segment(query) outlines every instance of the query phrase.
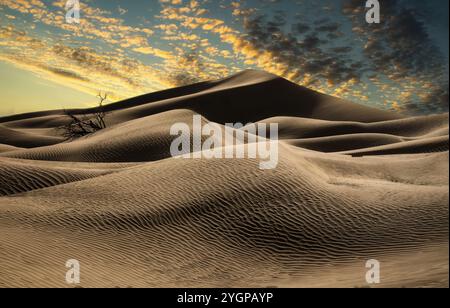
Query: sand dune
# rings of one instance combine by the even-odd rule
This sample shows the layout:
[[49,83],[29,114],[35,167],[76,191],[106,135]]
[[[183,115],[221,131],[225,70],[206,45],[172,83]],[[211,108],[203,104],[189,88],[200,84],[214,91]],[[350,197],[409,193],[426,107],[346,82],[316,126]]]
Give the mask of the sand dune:
[[0,144],[0,153],[5,152],[17,150],[21,149],[13,146],[2,144]]
[[364,149],[355,150],[353,151],[343,152],[343,154],[348,154],[362,156],[373,155],[377,155],[400,154],[421,153],[440,152],[449,150],[449,140],[448,136],[444,136],[440,137],[433,137],[405,142],[401,143],[371,147]]
[[[109,105],[106,111],[115,111],[109,115],[109,123],[122,123],[126,121],[177,109],[190,109],[217,123],[254,122],[267,118],[277,116],[285,116],[308,117],[327,120],[372,122],[402,118],[401,116],[353,103],[323,94],[301,87],[275,75],[250,70],[222,80],[163,92],[159,94],[151,94],[133,99]],[[15,125],[20,125],[24,122],[41,123],[42,118],[49,118],[59,123],[61,119],[58,115],[63,115],[65,111],[48,111],[7,117],[0,119],[0,123],[15,122]],[[81,114],[88,114],[95,111],[94,109],[76,111]],[[278,93],[284,93],[281,102]]]
[[[365,261],[377,258],[382,264],[382,286],[448,286],[448,207],[449,189],[448,114],[411,118],[355,104],[311,91],[269,74],[252,70],[225,79],[151,94],[109,105],[108,128],[77,140],[65,141],[53,134],[67,119],[60,110],[13,116],[0,119],[0,268],[0,286],[47,286],[66,287],[64,263],[70,258],[82,262],[82,287],[309,287],[367,287]],[[274,170],[259,170],[258,159],[187,159],[171,158],[169,151],[173,137],[169,133],[171,125],[178,122],[191,123],[193,114],[201,114],[203,121],[221,124],[240,122],[280,123],[279,165]],[[77,110],[89,114],[94,110]]]
[[6,157],[38,160],[88,162],[138,162],[159,160],[170,157],[170,145],[174,138],[169,134],[171,125],[178,122],[192,122],[192,117],[195,113],[188,110],[176,110],[125,122],[105,130],[99,132],[93,135],[78,139],[68,143],[62,143],[45,147],[40,147],[28,150],[11,151],[3,154]]
[[343,121],[327,121],[310,118],[290,117],[276,117],[262,120],[260,123],[278,123],[280,128],[280,137],[283,139],[289,139],[312,138],[352,134],[373,133],[395,135],[402,137],[426,137],[448,135],[449,117],[448,113],[446,114],[407,118],[396,120],[381,121],[373,123],[366,123]]
[[43,146],[55,144],[62,142],[64,139],[60,137],[41,135],[31,133],[20,130],[13,129],[0,125],[0,133],[1,143],[7,145],[18,147],[30,148]]
[[307,149],[325,152],[337,152],[349,150],[366,148],[399,143],[405,141],[403,138],[397,136],[385,134],[349,134],[347,135],[343,135],[324,137],[301,139],[287,140],[288,143],[295,146]]
[[27,163],[14,161],[2,160],[0,163],[0,171],[2,175],[0,185],[0,196],[11,195],[43,188],[55,186],[72,182],[79,181],[111,173],[111,171],[102,169],[84,169],[53,167],[42,167],[36,166],[32,163]]

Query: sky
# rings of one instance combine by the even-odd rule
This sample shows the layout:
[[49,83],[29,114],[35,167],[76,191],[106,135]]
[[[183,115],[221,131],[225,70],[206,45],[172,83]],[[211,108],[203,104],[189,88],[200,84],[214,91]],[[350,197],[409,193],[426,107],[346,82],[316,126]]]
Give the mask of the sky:
[[314,90],[378,108],[410,114],[430,114],[448,111],[449,37],[448,0],[380,0],[381,24],[366,23],[366,0],[132,0],[81,0],[80,23],[66,23],[66,0],[0,0],[0,116],[42,110],[93,106],[97,103],[96,94],[108,93],[111,102],[147,93],[197,82],[222,78],[247,69],[259,69],[278,75]]

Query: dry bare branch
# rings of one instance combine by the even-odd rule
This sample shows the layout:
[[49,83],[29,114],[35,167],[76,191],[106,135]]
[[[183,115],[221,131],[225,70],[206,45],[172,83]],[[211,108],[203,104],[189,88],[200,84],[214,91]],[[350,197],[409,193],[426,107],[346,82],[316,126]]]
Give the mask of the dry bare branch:
[[70,112],[66,111],[65,113],[71,120],[69,123],[59,128],[62,132],[62,134],[65,138],[69,140],[78,138],[94,133],[107,127],[105,119],[106,113],[104,110],[104,104],[107,100],[107,93],[103,94],[100,92],[97,97],[100,99],[99,104],[96,109],[95,113],[88,115],[76,115]]

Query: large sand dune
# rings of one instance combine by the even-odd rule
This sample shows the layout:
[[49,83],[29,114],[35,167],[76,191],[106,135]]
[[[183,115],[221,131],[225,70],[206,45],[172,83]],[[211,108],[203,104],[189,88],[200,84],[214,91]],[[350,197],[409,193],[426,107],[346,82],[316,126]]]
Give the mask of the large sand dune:
[[[283,79],[263,72],[247,71],[226,79],[155,93],[108,105],[108,128],[77,140],[65,141],[58,134],[58,128],[69,120],[62,111],[41,112],[0,118],[0,286],[48,286],[65,287],[65,260],[76,259],[81,263],[81,286],[86,287],[331,287],[367,287],[365,262],[370,259],[380,260],[382,284],[372,286],[448,286],[448,205],[449,191],[448,114],[411,118],[355,104],[302,88]],[[275,170],[259,170],[257,159],[172,159],[169,150],[174,137],[169,134],[171,125],[178,122],[191,123],[193,114],[200,114],[204,122],[222,124],[240,122],[279,123],[280,134],[279,163]],[[95,109],[75,111],[81,114],[90,114]]]

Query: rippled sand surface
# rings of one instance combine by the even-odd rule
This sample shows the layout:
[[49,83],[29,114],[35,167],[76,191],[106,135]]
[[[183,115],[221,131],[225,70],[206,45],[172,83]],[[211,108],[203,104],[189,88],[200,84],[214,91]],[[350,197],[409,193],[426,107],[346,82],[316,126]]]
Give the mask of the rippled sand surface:
[[[0,287],[65,287],[66,261],[75,258],[81,263],[81,287],[366,287],[366,260],[375,259],[381,262],[381,284],[370,287],[448,287],[448,215],[449,189],[448,114],[409,118],[357,105],[308,90],[266,73],[249,71],[227,79],[151,94],[108,106],[109,128],[90,136],[68,142],[59,137],[57,129],[69,119],[60,112],[43,112],[0,119]],[[205,122],[223,124],[231,122],[278,123],[280,129],[279,164],[275,170],[260,170],[258,159],[179,159],[170,157],[170,126],[179,122],[191,123],[194,114],[200,114]]]

